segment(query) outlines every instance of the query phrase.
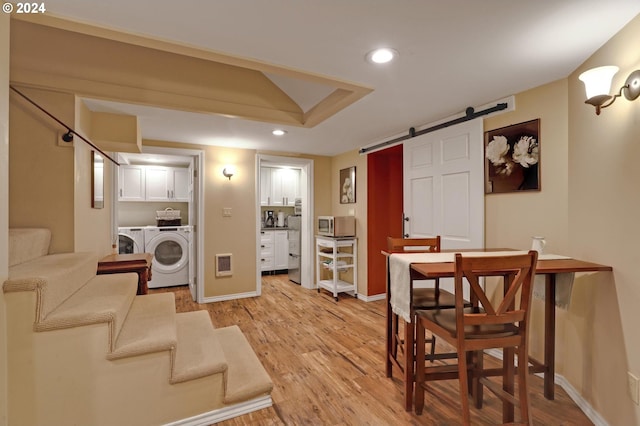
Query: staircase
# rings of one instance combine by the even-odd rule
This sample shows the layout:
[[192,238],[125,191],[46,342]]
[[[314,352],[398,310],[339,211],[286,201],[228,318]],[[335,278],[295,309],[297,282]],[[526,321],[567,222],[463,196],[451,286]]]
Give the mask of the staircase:
[[206,425],[273,405],[271,399],[272,382],[245,337],[237,326],[215,329],[206,311],[176,313],[173,292],[136,296],[137,274],[96,275],[97,259],[93,253],[48,254],[50,232],[44,229],[11,229],[9,233],[9,277],[3,286],[7,313],[9,400],[9,425]]

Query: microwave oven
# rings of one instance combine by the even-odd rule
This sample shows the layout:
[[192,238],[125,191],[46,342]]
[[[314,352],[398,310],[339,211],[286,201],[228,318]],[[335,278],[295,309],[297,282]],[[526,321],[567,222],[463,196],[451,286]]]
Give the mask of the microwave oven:
[[316,229],[317,235],[335,237],[350,237],[355,236],[355,216],[318,216]]

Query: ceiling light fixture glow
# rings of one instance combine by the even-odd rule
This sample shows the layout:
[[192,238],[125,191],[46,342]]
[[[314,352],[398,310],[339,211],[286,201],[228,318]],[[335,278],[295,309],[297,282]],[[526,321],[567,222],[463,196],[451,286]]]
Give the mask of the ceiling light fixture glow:
[[287,132],[287,131],[280,129],[276,129],[272,131],[272,134],[276,136],[282,136],[286,134]]
[[366,56],[366,60],[371,63],[382,64],[387,63],[393,60],[398,56],[398,52],[394,49],[388,48],[379,48],[381,49],[376,49],[370,52]]

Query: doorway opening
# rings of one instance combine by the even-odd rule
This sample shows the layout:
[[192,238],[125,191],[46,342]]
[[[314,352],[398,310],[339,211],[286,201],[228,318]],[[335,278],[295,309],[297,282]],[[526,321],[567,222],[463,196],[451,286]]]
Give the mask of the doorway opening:
[[[117,235],[122,227],[135,227],[144,229],[157,226],[156,212],[167,208],[181,211],[180,231],[189,227],[189,235],[187,247],[188,253],[188,284],[193,300],[203,304],[204,290],[204,265],[203,261],[204,249],[202,234],[204,236],[203,187],[203,178],[204,152],[200,150],[156,147],[143,147],[143,152],[139,154],[120,153],[118,156],[122,165],[118,173],[113,174],[113,193],[116,197],[112,203],[113,235]],[[146,179],[141,180],[145,185],[145,189],[153,192],[154,196],[148,197],[145,191],[137,195],[132,191],[123,195],[123,173],[126,168],[133,169],[134,165],[147,167],[156,171],[169,170],[180,171],[181,184],[178,188],[178,174],[175,175],[175,188],[167,189],[156,187],[149,188]],[[158,193],[166,196],[156,197]]]
[[261,251],[261,234],[264,228],[264,215],[263,210],[272,208],[267,204],[274,204],[278,206],[285,204],[294,204],[288,199],[281,201],[279,195],[277,201],[268,200],[266,195],[262,196],[267,189],[267,177],[261,173],[262,168],[285,169],[293,169],[299,172],[299,196],[300,202],[299,209],[296,214],[300,214],[300,247],[299,258],[300,286],[309,289],[315,288],[313,277],[313,255],[314,251],[313,240],[314,199],[313,192],[314,161],[310,159],[267,155],[258,154],[256,160],[256,172],[257,180],[256,203],[256,256],[257,260],[256,273],[256,283],[257,295],[261,294],[262,273],[263,269]]

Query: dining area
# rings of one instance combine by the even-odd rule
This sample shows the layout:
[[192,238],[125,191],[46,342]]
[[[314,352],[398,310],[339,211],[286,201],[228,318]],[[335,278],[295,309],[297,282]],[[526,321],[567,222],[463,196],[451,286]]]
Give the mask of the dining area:
[[[531,401],[541,400],[553,401],[555,397],[556,357],[556,309],[568,307],[576,274],[611,274],[613,267],[544,251],[544,238],[534,236],[530,250],[506,248],[442,249],[440,236],[425,238],[387,238],[387,246],[382,252],[386,262],[386,340],[385,373],[388,378],[401,378],[404,408],[418,417],[441,402],[429,389],[435,382],[446,380],[455,381],[459,389],[459,424],[473,424],[469,406],[482,409],[486,389],[502,401],[502,423],[534,424]],[[541,394],[532,398],[528,384],[532,374],[541,375],[543,382]],[[530,346],[532,332],[542,337],[542,357],[532,357]],[[531,316],[535,299],[540,299],[542,306],[542,321],[532,322]]]

